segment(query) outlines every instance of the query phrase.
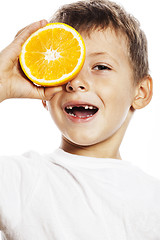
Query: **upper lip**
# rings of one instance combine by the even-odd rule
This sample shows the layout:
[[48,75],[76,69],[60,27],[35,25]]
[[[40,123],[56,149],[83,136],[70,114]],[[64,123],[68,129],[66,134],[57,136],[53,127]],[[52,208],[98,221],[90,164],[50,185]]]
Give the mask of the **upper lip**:
[[96,104],[89,102],[82,101],[78,100],[79,101],[75,100],[77,101],[69,101],[63,104],[62,107],[64,109],[67,107],[72,106],[70,107],[79,106],[92,106],[99,109],[99,108]]

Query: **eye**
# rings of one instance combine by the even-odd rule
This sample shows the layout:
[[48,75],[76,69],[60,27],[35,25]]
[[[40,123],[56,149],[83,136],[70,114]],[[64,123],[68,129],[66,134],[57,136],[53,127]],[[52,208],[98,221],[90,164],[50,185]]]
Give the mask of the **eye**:
[[99,64],[93,67],[94,70],[101,70],[99,71],[106,70],[113,70],[111,68],[103,64]]

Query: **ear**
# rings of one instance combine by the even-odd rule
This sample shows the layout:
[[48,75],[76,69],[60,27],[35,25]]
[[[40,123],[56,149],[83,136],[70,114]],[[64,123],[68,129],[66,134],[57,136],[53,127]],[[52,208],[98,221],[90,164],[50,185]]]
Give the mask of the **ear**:
[[48,109],[47,102],[44,100],[42,100],[42,103],[45,109],[48,111]]
[[135,97],[133,103],[132,102],[132,107],[135,109],[139,109],[143,108],[148,105],[152,98],[153,92],[153,83],[152,79],[149,75],[147,76],[146,76],[140,81],[136,87]]

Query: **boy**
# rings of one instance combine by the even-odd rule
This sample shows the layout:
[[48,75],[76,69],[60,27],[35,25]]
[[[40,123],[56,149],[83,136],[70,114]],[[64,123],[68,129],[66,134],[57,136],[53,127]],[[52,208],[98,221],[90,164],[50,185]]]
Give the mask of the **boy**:
[[41,155],[31,152],[22,156],[8,157],[0,157],[0,229],[6,239],[19,240],[33,240],[37,239],[48,240],[72,240],[121,240],[156,240],[160,239],[160,185],[159,181],[149,176],[128,162],[121,159],[119,147],[131,118],[136,109],[144,108],[150,101],[152,96],[152,81],[148,71],[147,46],[146,38],[137,21],[116,4],[108,1],[96,0],[78,2],[64,6],[56,13],[50,22],[64,22],[74,27],[80,32],[84,39],[86,47],[86,59],[83,67],[79,74],[71,81],[63,86],[49,88],[37,87],[25,78],[19,66],[18,58],[23,42],[37,29],[46,25],[47,21],[43,20],[26,27],[7,48],[2,51],[0,57],[0,101],[10,98],[33,98],[42,99],[43,105],[50,113],[62,134],[62,140],[60,148],[51,154]]

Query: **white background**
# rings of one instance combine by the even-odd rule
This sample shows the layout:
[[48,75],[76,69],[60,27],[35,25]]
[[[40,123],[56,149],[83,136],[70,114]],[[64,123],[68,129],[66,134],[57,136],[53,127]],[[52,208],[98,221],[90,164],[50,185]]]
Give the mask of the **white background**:
[[[154,81],[154,95],[151,104],[142,110],[138,110],[131,122],[121,147],[121,154],[123,158],[142,168],[146,172],[160,179],[160,142],[159,138],[160,132],[160,56],[160,17],[158,0],[147,1],[143,0],[120,0],[115,2],[122,4],[131,14],[138,18],[144,31],[145,31],[148,39],[149,49],[150,71]],[[51,152],[59,146],[61,136],[55,125],[51,119],[48,112],[42,107],[41,101],[38,100],[14,99],[3,101],[0,105],[0,155],[7,155],[20,154],[31,149],[42,153]],[[48,21],[57,8],[63,4],[71,2],[70,0],[47,0],[43,1],[35,0],[31,1],[15,0],[4,0],[0,7],[0,21],[1,25],[0,44],[0,50],[12,41],[17,31],[30,23],[44,18]]]

